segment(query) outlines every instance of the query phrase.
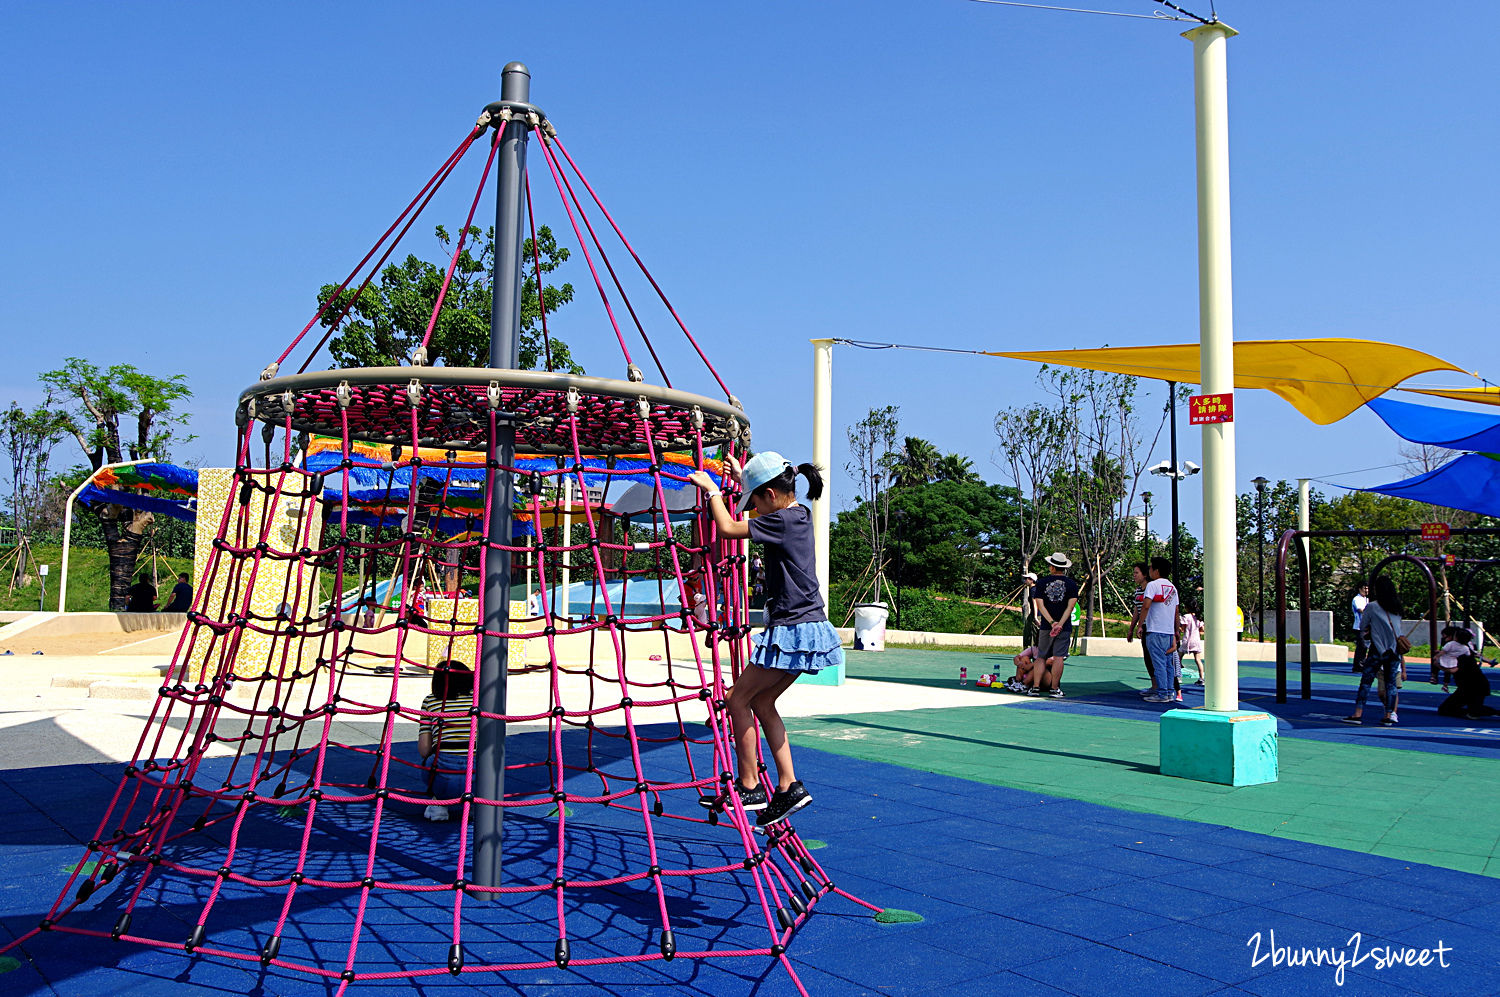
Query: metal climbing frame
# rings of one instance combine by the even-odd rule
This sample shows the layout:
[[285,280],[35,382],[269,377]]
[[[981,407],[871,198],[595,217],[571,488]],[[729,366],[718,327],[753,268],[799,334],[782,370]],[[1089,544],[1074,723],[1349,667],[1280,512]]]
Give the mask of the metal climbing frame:
[[[1420,528],[1379,530],[1285,530],[1278,543],[1275,567],[1277,636],[1276,643],[1276,703],[1287,703],[1287,560],[1294,540],[1339,537],[1375,537],[1412,538],[1421,536]],[[1297,544],[1299,603],[1301,643],[1301,699],[1312,699],[1311,644],[1306,636],[1310,633],[1311,594],[1307,544]],[[1372,581],[1389,565],[1398,561],[1412,563],[1423,573],[1428,585],[1429,646],[1436,647],[1438,639],[1437,583],[1429,567],[1419,558],[1411,555],[1397,554],[1385,558],[1370,572]],[[1478,535],[1500,537],[1500,529],[1481,527],[1454,527],[1449,531],[1452,536]],[[1465,602],[1466,607],[1473,576],[1478,571],[1471,571],[1466,581]]]

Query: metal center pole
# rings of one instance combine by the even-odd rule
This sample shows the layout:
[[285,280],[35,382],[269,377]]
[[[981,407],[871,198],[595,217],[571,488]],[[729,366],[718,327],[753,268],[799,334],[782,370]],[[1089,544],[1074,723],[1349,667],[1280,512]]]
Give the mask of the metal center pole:
[[[507,641],[499,635],[510,630],[511,557],[512,531],[513,481],[511,472],[492,469],[514,465],[516,431],[513,422],[499,422],[490,446],[491,469],[488,480],[487,548],[481,595],[483,634],[480,644],[476,705],[480,711],[475,751],[474,796],[503,801],[506,727],[504,721],[484,716],[506,712],[508,652]],[[519,364],[525,161],[529,127],[522,119],[505,122],[499,146],[491,329],[490,368],[515,369]],[[501,880],[503,813],[501,806],[474,806],[474,853],[472,883],[483,886],[499,886]],[[529,103],[530,73],[524,64],[513,61],[502,70],[501,101]]]

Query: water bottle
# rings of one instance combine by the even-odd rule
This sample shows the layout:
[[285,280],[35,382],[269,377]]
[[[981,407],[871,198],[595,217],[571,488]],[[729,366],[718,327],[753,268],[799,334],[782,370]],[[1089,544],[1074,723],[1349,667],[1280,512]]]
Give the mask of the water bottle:
[[959,683],[961,686],[967,684],[967,671],[966,667],[960,667]]

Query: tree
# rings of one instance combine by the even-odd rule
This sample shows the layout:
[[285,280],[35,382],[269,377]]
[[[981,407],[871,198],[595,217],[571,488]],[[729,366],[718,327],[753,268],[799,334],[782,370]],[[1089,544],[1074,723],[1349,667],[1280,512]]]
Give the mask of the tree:
[[845,470],[858,483],[860,498],[857,504],[864,506],[863,535],[875,572],[875,592],[881,592],[884,566],[883,541],[889,514],[889,501],[882,502],[881,482],[893,480],[899,455],[894,448],[899,429],[898,406],[869,409],[866,417],[846,430],[850,454]]
[[893,484],[902,487],[924,484],[936,477],[941,453],[934,444],[922,438],[907,436],[899,452],[895,456],[893,467],[894,479]]
[[26,542],[37,528],[41,504],[46,491],[51,453],[64,434],[59,415],[41,405],[29,412],[13,401],[0,419],[11,478],[11,520],[20,544],[18,572],[24,575],[27,569],[26,559],[29,548]]
[[[95,472],[106,464],[145,459],[167,460],[173,445],[193,438],[179,435],[182,417],[172,409],[174,404],[192,396],[182,373],[161,379],[141,372],[130,364],[117,364],[103,370],[81,358],[69,357],[62,368],[43,373],[39,378],[48,388],[48,404],[57,415],[60,431],[75,438]],[[110,608],[117,612],[125,610],[134,566],[153,517],[149,512],[106,504],[94,508],[110,558]],[[122,422],[134,429],[133,435],[122,435]]]
[[1034,404],[1000,411],[995,417],[994,430],[999,440],[995,462],[1006,471],[1023,501],[1017,523],[1018,549],[1021,573],[1026,572],[1058,517],[1058,505],[1048,490],[1063,465],[1072,429],[1069,412],[1061,405]]
[[39,504],[47,482],[51,453],[66,432],[60,414],[43,406],[28,411],[13,401],[0,419],[11,478],[11,507],[12,523],[18,531],[29,532],[35,528]]
[[[448,259],[436,264],[409,254],[401,264],[390,263],[349,308],[358,287],[346,288],[323,314],[322,325],[332,328],[347,306],[350,310],[329,346],[336,367],[393,366],[409,359],[421,343],[451,260],[451,235],[440,225],[435,234]],[[449,366],[489,367],[494,230],[470,226],[428,348],[429,364],[441,359]],[[522,370],[547,367],[547,348],[543,341],[535,256],[540,255],[546,313],[550,316],[574,299],[573,285],[547,283],[544,279],[570,257],[569,249],[559,246],[549,227],[539,228],[535,244],[528,237],[523,244],[520,362]],[[552,370],[582,374],[584,369],[575,363],[565,342],[549,334]],[[329,302],[339,285],[323,285],[318,295],[319,307]]]
[[1069,516],[1088,580],[1084,613],[1083,633],[1087,633],[1096,607],[1103,613],[1101,581],[1106,570],[1133,539],[1134,524],[1128,513],[1133,506],[1139,482],[1165,424],[1165,410],[1150,443],[1146,442],[1133,404],[1139,381],[1128,375],[1043,366],[1040,378],[1045,389],[1057,398],[1071,426],[1063,467],[1054,477],[1050,493]]
[[973,469],[973,460],[957,453],[948,453],[939,458],[936,464],[934,478],[940,482],[978,482],[982,480]]
[[1009,591],[1013,568],[1015,521],[1019,511],[1016,493],[1012,488],[970,480],[944,480],[908,489],[897,489],[890,496],[896,522],[889,547],[890,557],[903,587],[934,588],[969,596],[1002,597]]

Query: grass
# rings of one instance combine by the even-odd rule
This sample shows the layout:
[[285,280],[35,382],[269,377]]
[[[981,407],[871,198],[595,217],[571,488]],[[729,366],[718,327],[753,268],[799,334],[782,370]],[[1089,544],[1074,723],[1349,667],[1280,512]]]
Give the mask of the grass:
[[[36,611],[39,607],[40,579],[37,573],[37,563],[49,565],[51,572],[46,579],[45,610],[56,610],[61,568],[61,546],[35,545],[32,549],[35,561],[27,566],[31,576],[28,584],[20,585],[21,579],[15,575],[16,560],[13,548],[6,548],[0,557],[6,558],[0,566],[0,611]],[[74,547],[70,554],[67,611],[106,611],[109,607],[109,587],[108,554],[105,550]]]
[[[927,643],[887,642],[885,646],[888,649],[915,650],[936,650],[982,654],[993,654],[1010,649],[1008,647],[965,645],[940,645]],[[1022,647],[1019,635],[1000,635],[1004,636],[1015,636],[1014,650],[1018,650]]]

